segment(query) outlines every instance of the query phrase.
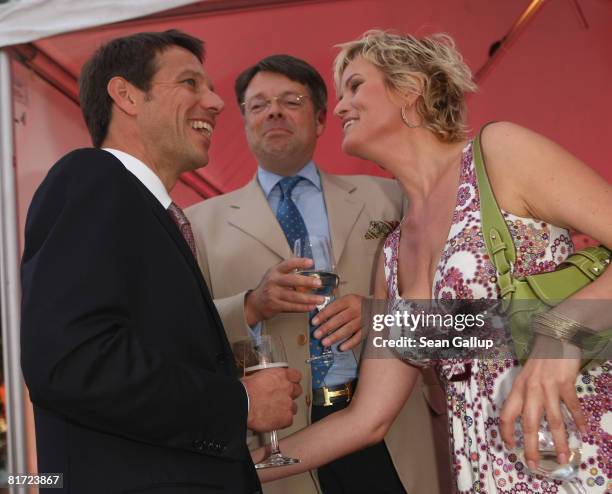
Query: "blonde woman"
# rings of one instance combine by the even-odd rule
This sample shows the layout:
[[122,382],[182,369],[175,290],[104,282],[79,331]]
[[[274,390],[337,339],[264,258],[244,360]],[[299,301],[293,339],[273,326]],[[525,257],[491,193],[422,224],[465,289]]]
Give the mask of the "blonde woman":
[[[482,237],[478,189],[475,179],[472,146],[465,124],[465,94],[475,90],[470,72],[448,36],[437,35],[421,39],[371,30],[360,39],[343,45],[334,65],[339,101],[335,110],[344,128],[343,152],[377,163],[398,179],[411,205],[400,226],[387,239],[379,267],[376,298],[435,299],[446,297],[463,299],[498,298],[499,292]],[[544,412],[550,421],[559,461],[566,462],[568,453],[559,404],[564,401],[578,427],[585,433],[580,479],[589,492],[604,493],[611,483],[610,446],[610,367],[608,363],[580,376],[580,359],[549,360],[531,359],[522,368],[511,360],[474,360],[453,365],[440,361],[434,366],[446,387],[453,472],[459,493],[573,493],[565,484],[535,477],[512,451],[515,417],[521,417],[525,438],[525,455],[531,469],[539,462],[536,432]],[[573,249],[568,230],[572,227],[612,247],[612,188],[589,168],[548,139],[511,123],[500,122],[487,126],[481,137],[490,182],[517,247],[516,275],[553,270]],[[419,370],[409,362],[398,359],[367,359],[362,362],[358,391],[349,408],[286,439],[281,444],[284,453],[302,460],[299,465],[267,470],[261,476],[265,480],[312,468],[381,440],[411,392]],[[612,269],[577,294],[573,298],[611,299]],[[589,315],[580,314],[580,324],[598,330],[598,322]],[[505,404],[499,389],[512,386]],[[406,437],[406,447],[419,448]],[[592,385],[575,386],[583,378]],[[265,454],[258,450],[255,461]],[[334,342],[333,334],[324,343]]]

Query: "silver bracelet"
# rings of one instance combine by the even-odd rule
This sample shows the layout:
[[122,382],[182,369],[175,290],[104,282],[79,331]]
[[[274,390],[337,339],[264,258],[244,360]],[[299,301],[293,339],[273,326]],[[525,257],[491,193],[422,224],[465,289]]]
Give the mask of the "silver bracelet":
[[532,328],[535,333],[546,336],[569,343],[577,346],[583,348],[584,339],[591,336],[596,332],[574,320],[560,313],[553,311],[549,311],[535,315],[532,320]]

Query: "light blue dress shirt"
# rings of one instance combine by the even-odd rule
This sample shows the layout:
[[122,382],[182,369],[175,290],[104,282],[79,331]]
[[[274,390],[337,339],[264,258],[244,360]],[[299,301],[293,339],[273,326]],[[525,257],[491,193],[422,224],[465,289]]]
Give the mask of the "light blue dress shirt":
[[[293,190],[291,197],[303,218],[309,235],[323,236],[330,240],[329,225],[323,193],[321,185],[321,180],[314,162],[310,161],[296,174],[306,179],[299,182]],[[357,377],[357,364],[353,352],[349,350],[344,352],[338,351],[338,343],[331,346],[334,353],[334,362],[327,374],[324,381],[326,386],[331,386],[343,384]],[[281,197],[280,187],[277,183],[284,177],[265,170],[259,165],[257,175],[258,181],[266,197],[272,211],[276,215]],[[251,329],[256,335],[261,333],[261,322]]]

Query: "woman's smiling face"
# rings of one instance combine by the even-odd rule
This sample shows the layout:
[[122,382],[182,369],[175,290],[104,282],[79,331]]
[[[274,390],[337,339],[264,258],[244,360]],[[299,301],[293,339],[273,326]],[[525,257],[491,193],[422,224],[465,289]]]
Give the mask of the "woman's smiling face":
[[338,93],[339,100],[335,108],[334,113],[342,122],[344,136],[342,144],[342,149],[345,153],[367,159],[369,155],[368,150],[382,138],[388,137],[392,133],[396,133],[403,125],[400,115],[401,109],[401,103],[400,98],[395,96],[385,82],[383,73],[376,67],[362,57],[356,57],[346,67],[342,75]]

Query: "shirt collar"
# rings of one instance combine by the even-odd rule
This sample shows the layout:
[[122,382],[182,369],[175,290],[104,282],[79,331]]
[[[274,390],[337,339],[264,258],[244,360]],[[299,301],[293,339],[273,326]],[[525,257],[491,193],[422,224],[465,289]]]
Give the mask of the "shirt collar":
[[101,148],[116,157],[124,166],[130,172],[152,193],[165,209],[168,209],[172,201],[160,178],[143,162],[126,152],[111,148]]
[[[257,176],[259,183],[266,197],[269,197],[271,192],[277,184],[284,176],[276,174],[267,170],[266,170],[259,165],[258,167]],[[296,175],[305,178],[319,190],[321,190],[321,181],[315,164],[313,160],[310,160]]]

